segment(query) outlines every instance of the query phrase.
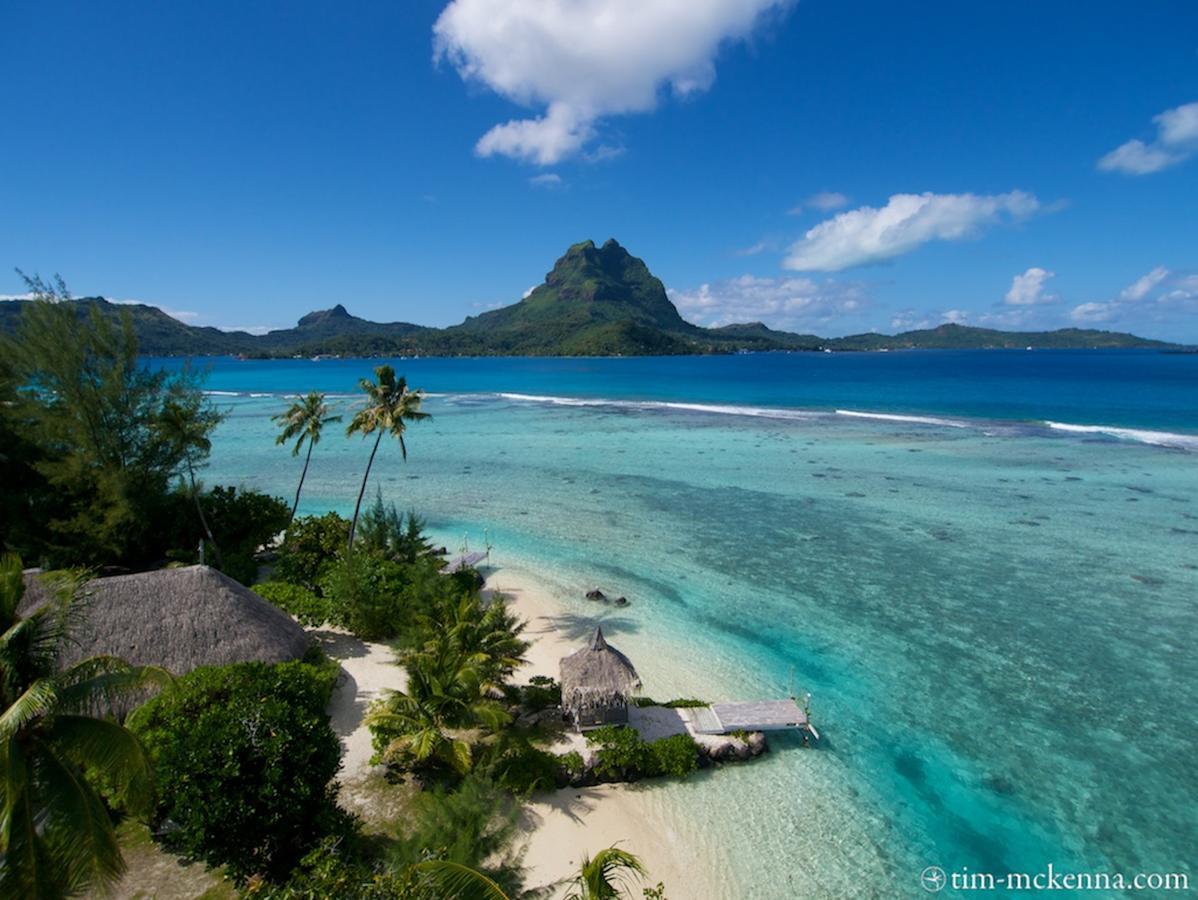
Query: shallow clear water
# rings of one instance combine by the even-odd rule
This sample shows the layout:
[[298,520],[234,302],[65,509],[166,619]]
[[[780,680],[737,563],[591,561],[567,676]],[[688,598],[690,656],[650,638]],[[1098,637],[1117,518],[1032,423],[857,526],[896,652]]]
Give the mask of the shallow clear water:
[[[426,404],[436,418],[409,431],[409,463],[384,443],[372,477],[388,498],[421,511],[451,548],[468,532],[474,547],[488,528],[497,559],[551,572],[563,596],[563,623],[595,612],[578,594],[593,583],[630,597],[633,606],[607,615],[606,631],[636,662],[650,695],[731,699],[809,691],[824,741],[811,751],[784,737],[764,760],[650,791],[664,822],[698,846],[716,847],[730,868],[711,896],[919,896],[918,873],[929,864],[969,871],[1185,871],[1198,844],[1198,772],[1193,763],[1198,703],[1198,454],[1144,443],[1143,430],[1168,432],[1183,447],[1197,428],[1198,359],[1150,354],[1058,355],[1029,375],[1023,355],[872,354],[835,377],[821,377],[824,355],[797,357],[798,363],[726,360],[436,361],[402,362],[414,382],[438,394]],[[274,444],[269,415],[282,407],[281,391],[348,390],[370,361],[246,363],[218,362],[209,383],[232,413],[217,435],[207,481],[250,485],[289,496],[302,463]],[[302,509],[350,511],[369,448],[334,432],[317,447]],[[1129,440],[1049,429],[1044,420],[1135,429]],[[946,419],[938,424],[799,412],[845,408]],[[660,402],[763,407],[752,416],[666,405]],[[619,399],[587,406],[527,396]]]

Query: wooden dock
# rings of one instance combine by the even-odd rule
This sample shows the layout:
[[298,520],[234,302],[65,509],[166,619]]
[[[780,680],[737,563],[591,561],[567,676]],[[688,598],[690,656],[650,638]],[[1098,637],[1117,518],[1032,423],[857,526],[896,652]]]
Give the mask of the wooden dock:
[[698,734],[725,734],[738,731],[750,732],[795,729],[808,731],[818,739],[818,734],[810,723],[805,712],[793,698],[787,699],[724,703],[717,703],[705,708],[690,709],[692,729]]
[[471,568],[476,567],[479,563],[488,558],[490,552],[482,551],[474,551],[460,554],[447,561],[442,571],[446,574],[451,574],[465,568]]

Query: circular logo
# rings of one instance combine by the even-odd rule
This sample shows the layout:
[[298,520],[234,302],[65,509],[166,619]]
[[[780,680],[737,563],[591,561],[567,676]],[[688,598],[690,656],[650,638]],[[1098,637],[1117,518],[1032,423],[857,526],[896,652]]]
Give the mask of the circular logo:
[[937,866],[928,866],[920,873],[920,884],[927,892],[934,893],[940,892],[946,885],[947,881],[945,870]]

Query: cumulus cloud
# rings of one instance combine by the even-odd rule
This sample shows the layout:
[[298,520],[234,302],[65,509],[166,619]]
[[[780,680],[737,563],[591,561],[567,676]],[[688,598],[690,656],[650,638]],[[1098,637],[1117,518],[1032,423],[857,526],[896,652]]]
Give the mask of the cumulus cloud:
[[1147,143],[1138,139],[1130,140],[1104,155],[1097,163],[1099,169],[1105,171],[1116,171],[1134,175],[1144,175],[1154,173],[1184,161],[1198,152],[1198,101],[1167,110],[1152,118],[1158,129],[1155,139]]
[[502,155],[542,165],[550,165],[579,152],[596,134],[595,123],[604,116],[652,110],[664,86],[681,97],[709,88],[715,78],[714,60],[722,43],[747,36],[767,10],[785,8],[789,0],[575,0],[451,0],[433,26],[435,58],[448,60],[464,80],[481,84],[521,106],[545,109],[542,115],[498,124],[481,137],[475,148],[479,156]]
[[1004,303],[1008,305],[1023,306],[1053,302],[1058,298],[1054,295],[1045,292],[1046,283],[1056,274],[1039,267],[1031,267],[1022,274],[1013,277],[1012,284],[1004,298]]
[[863,312],[868,307],[868,298],[860,285],[829,281],[820,282],[807,278],[779,278],[759,277],[747,274],[740,277],[712,283],[705,283],[692,290],[669,290],[669,297],[685,317],[700,324],[717,326],[727,324],[760,321],[774,328],[808,331]]
[[848,204],[849,198],[844,194],[839,192],[825,191],[813,195],[788,210],[789,215],[798,215],[809,209],[813,209],[823,212],[829,212],[833,210],[842,208]]
[[1158,266],[1127,286],[1112,300],[1101,302],[1097,301],[1082,303],[1070,310],[1070,319],[1080,323],[1093,323],[1132,319],[1164,321],[1178,315],[1190,316],[1198,312],[1198,275],[1174,273],[1165,267]]
[[905,254],[930,241],[939,240],[949,241],[966,239],[977,235],[987,226],[1024,219],[1042,208],[1034,195],[1016,190],[999,195],[951,194],[899,194],[891,196],[886,206],[879,209],[867,206],[842,213],[815,226],[790,247],[784,266],[799,271],[837,271],[860,265],[880,262]]
[[1158,266],[1131,284],[1120,293],[1120,298],[1129,301],[1136,301],[1141,300],[1145,297],[1170,274],[1168,269],[1162,266]]

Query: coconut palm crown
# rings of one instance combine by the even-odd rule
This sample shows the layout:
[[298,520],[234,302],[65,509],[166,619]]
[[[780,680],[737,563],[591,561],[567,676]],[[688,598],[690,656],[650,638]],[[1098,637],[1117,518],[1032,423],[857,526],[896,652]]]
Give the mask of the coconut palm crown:
[[383,436],[389,434],[398,440],[404,462],[407,458],[406,443],[404,437],[407,423],[429,419],[430,415],[420,410],[424,394],[420,389],[410,389],[404,376],[397,377],[391,365],[381,365],[374,370],[377,381],[362,378],[360,386],[367,396],[366,406],[354,415],[347,429],[347,437],[358,433],[365,437],[372,434],[377,435],[370,455],[357,500],[349,534],[349,547],[352,548],[361,505],[372,465]]
[[276,438],[276,445],[282,445],[295,439],[291,455],[296,458],[306,442],[307,451],[288,525],[295,517],[314,446],[318,443],[324,426],[341,421],[341,416],[331,415],[324,393],[312,392],[295,402],[284,412],[271,418],[281,426],[281,432]]
[[112,821],[95,783],[103,783],[112,789],[108,797],[134,814],[147,811],[151,793],[150,769],[143,749],[135,737],[112,719],[96,717],[118,696],[143,690],[147,684],[170,679],[163,670],[133,667],[114,657],[91,657],[58,672],[57,661],[71,618],[70,613],[78,582],[65,578],[52,587],[52,599],[27,615],[17,612],[25,589],[21,563],[13,554],[0,559],[0,762],[0,897],[60,898],[112,885],[125,870]]

